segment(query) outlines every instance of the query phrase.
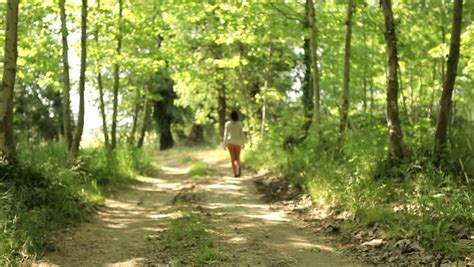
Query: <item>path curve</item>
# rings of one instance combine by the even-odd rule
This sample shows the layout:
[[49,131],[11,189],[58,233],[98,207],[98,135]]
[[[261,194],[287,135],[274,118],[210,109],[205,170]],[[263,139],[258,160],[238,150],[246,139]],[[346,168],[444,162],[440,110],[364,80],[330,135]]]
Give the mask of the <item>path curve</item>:
[[[157,157],[160,171],[158,177],[138,177],[137,183],[122,191],[115,197],[106,200],[105,204],[91,220],[63,233],[56,243],[57,251],[48,254],[40,261],[33,265],[40,266],[159,266],[157,254],[150,246],[149,238],[158,236],[164,231],[167,222],[180,216],[180,212],[171,204],[174,197],[191,182],[197,184],[197,190],[202,198],[200,204],[209,217],[209,227],[215,239],[216,249],[229,256],[223,265],[240,266],[361,266],[354,260],[347,259],[333,244],[282,211],[274,210],[263,201],[254,184],[255,174],[245,173],[240,179],[229,176],[229,163],[223,159],[224,154],[212,150],[186,151],[173,151],[161,153]],[[203,160],[213,169],[212,175],[196,182],[189,177],[186,158],[197,158]]]

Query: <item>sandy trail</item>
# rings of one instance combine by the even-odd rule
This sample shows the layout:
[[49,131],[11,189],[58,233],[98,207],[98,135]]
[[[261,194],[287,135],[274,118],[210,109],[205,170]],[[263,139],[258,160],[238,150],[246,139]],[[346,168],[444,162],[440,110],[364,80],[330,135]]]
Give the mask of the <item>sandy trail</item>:
[[[160,154],[157,159],[160,165],[160,171],[157,177],[138,177],[139,182],[124,190],[115,197],[107,200],[105,204],[91,220],[62,234],[56,243],[57,251],[48,254],[34,266],[158,266],[159,253],[151,248],[148,239],[158,236],[164,230],[166,223],[180,215],[178,209],[171,204],[171,199],[184,187],[189,186],[190,182],[195,183],[201,199],[200,205],[206,210],[209,221],[209,229],[215,238],[216,249],[229,257],[220,265],[243,266],[361,266],[354,261],[347,259],[330,242],[282,211],[274,210],[264,203],[254,184],[255,174],[246,173],[240,178],[231,177],[228,160],[223,160],[223,154],[216,158],[215,151],[200,150],[183,157],[183,152],[172,151]],[[189,179],[187,162],[183,160],[191,156],[206,161],[213,170],[213,175],[197,181]]]

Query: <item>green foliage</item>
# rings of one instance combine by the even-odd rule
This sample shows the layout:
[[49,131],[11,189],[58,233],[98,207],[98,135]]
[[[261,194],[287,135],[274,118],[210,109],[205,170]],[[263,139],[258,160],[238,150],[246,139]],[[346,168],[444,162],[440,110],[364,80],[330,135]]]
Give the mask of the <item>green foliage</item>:
[[1,184],[0,193],[1,195],[2,217],[0,221],[3,230],[0,236],[0,263],[5,264],[11,260],[20,260],[50,248],[48,244],[48,233],[62,226],[82,219],[84,215],[90,213],[95,205],[103,200],[100,190],[89,174],[71,169],[64,168],[67,157],[63,151],[63,147],[54,144],[33,149],[26,146],[20,146],[19,153],[19,161],[18,165],[1,166],[0,170]]
[[116,183],[125,183],[133,181],[136,174],[148,175],[152,175],[155,171],[152,165],[152,159],[151,152],[143,150],[124,146],[120,146],[116,150],[112,151],[103,147],[84,149],[83,154],[79,160],[80,161],[79,166],[86,172],[94,174],[94,177],[100,185],[110,185]]
[[214,243],[209,232],[206,229],[204,220],[195,214],[186,214],[185,216],[172,220],[168,225],[163,240],[167,252],[171,253],[173,258],[179,260],[178,264],[191,265],[203,265],[211,261],[221,260],[225,260],[225,257],[214,249]]
[[196,178],[204,177],[212,174],[212,170],[208,165],[208,164],[201,160],[194,160],[191,164],[189,168],[189,172],[188,173],[191,177]]
[[[470,229],[474,224],[472,213],[474,206],[474,194],[465,183],[465,176],[474,178],[474,174],[470,171],[472,167],[472,154],[470,146],[465,144],[471,142],[473,129],[466,125],[452,130],[451,134],[449,155],[445,166],[438,168],[434,166],[430,152],[432,147],[432,126],[426,123],[419,125],[404,125],[412,147],[410,160],[395,164],[386,161],[387,147],[386,131],[384,125],[371,125],[348,131],[345,142],[344,155],[335,150],[337,141],[329,123],[320,127],[319,134],[312,134],[305,140],[286,149],[282,145],[289,139],[280,135],[283,130],[277,126],[268,135],[264,142],[257,144],[246,158],[245,164],[258,169],[260,164],[265,168],[270,168],[280,173],[293,184],[307,190],[312,196],[314,201],[331,205],[336,212],[348,211],[359,227],[371,227],[376,224],[386,230],[389,237],[418,237],[423,246],[434,251],[447,253],[457,257],[463,253],[456,244],[456,237],[462,229]],[[452,229],[453,224],[460,229]]]
[[368,208],[360,207],[355,211],[354,215],[364,227],[371,227],[377,224],[377,225],[390,226],[394,224],[395,220],[394,215],[391,209],[387,207],[376,207]]
[[20,144],[18,150],[18,164],[14,165],[0,166],[0,227],[2,231],[0,235],[0,264],[6,264],[42,253],[46,250],[53,249],[49,243],[49,233],[68,224],[73,224],[81,220],[93,211],[95,206],[104,200],[103,192],[106,188],[100,186],[107,183],[115,185],[131,181],[134,175],[153,171],[151,164],[152,159],[150,153],[146,151],[126,148],[120,148],[112,155],[103,148],[87,149],[74,168],[67,168],[68,154],[62,143],[50,143],[43,145]]

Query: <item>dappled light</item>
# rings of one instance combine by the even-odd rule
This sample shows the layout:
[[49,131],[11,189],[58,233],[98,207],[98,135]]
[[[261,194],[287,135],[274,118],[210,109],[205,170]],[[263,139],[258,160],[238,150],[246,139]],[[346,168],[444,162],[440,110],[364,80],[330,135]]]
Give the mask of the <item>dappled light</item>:
[[288,243],[293,246],[301,248],[314,248],[330,252],[335,252],[336,250],[335,248],[328,246],[320,244],[313,243],[308,241],[308,240],[298,237],[294,237],[292,238],[288,238]]
[[253,215],[254,214],[244,215],[247,217],[259,219],[261,219],[265,221],[277,221],[286,222],[290,221],[289,219],[285,218],[285,216],[281,213],[283,212],[270,212],[272,213]]
[[51,266],[328,266],[378,265],[425,266],[474,266],[474,104],[474,0],[336,0],[234,1],[120,0],[4,0],[0,5],[0,60],[2,71],[0,94],[0,266],[32,265]]
[[[209,157],[201,159],[213,168],[213,175],[197,181],[187,176],[187,165],[176,161],[176,151],[157,156],[160,163],[158,176],[154,177],[139,176],[137,183],[132,184],[128,189],[114,198],[107,199],[92,221],[83,223],[75,232],[66,234],[66,245],[57,252],[46,256],[42,266],[86,264],[90,266],[140,266],[151,260],[147,253],[152,252],[159,256],[161,252],[153,250],[157,247],[154,240],[162,240],[162,236],[170,228],[170,223],[188,216],[189,212],[195,216],[204,215],[207,230],[217,243],[216,248],[225,255],[232,253],[241,260],[255,264],[263,255],[274,254],[278,260],[293,261],[308,257],[307,253],[325,258],[332,257],[311,253],[310,249],[332,253],[337,250],[328,245],[319,243],[306,231],[282,211],[274,211],[269,204],[261,203],[261,197],[255,190],[251,171],[241,178],[228,177],[224,174],[229,171],[229,166],[213,156],[213,150],[208,150],[195,155],[190,151],[185,152],[195,158],[203,154]],[[184,200],[187,194],[196,195],[198,202],[194,203],[196,210],[186,202],[173,206],[171,201],[181,194]],[[94,246],[100,254],[90,255],[89,246]],[[292,255],[290,258],[284,255]],[[131,252],[128,248],[133,248]]]

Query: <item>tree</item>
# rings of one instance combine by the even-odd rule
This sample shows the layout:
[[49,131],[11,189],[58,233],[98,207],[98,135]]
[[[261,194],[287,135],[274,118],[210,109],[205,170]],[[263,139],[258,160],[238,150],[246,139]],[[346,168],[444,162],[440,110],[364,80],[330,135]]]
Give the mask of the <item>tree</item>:
[[115,149],[117,145],[117,124],[118,102],[118,96],[120,85],[120,60],[122,45],[122,28],[123,6],[123,0],[119,0],[118,28],[117,33],[117,42],[116,53],[117,57],[114,66],[114,74],[113,97],[113,108],[111,136],[111,149]]
[[63,70],[63,107],[63,119],[64,135],[66,143],[68,150],[72,147],[73,138],[71,120],[70,97],[70,78],[69,73],[68,46],[68,31],[66,22],[67,18],[65,8],[65,0],[59,0],[60,13],[61,19],[62,46]]
[[18,34],[18,14],[19,0],[7,0],[6,24],[4,54],[4,64],[2,82],[2,86],[0,90],[0,152],[9,159],[14,160],[16,155],[16,148],[13,129],[13,95],[15,84],[17,65],[18,50],[17,46]]
[[78,154],[84,126],[85,102],[85,98],[84,94],[85,88],[85,73],[86,69],[87,49],[87,15],[88,11],[87,0],[82,0],[81,25],[81,63],[80,70],[79,93],[79,111],[76,130],[70,155],[73,159],[77,157]]
[[146,97],[145,99],[143,116],[139,139],[138,138],[137,144],[137,148],[141,148],[143,146],[146,133],[149,130],[150,126],[150,121],[151,101]]
[[387,121],[390,145],[390,153],[393,158],[398,159],[403,159],[406,155],[406,150],[403,141],[403,135],[399,113],[398,102],[398,57],[397,46],[396,29],[392,9],[391,0],[381,0],[385,24],[385,37],[387,56],[387,74],[386,78],[387,82]]
[[128,141],[130,145],[134,145],[135,141],[135,137],[138,125],[139,117],[141,109],[141,100],[142,96],[140,91],[140,87],[136,86],[135,91],[135,98],[133,106],[132,119],[132,128],[128,137]]
[[313,0],[307,0],[306,3],[308,24],[310,29],[310,46],[311,68],[311,77],[313,93],[313,126],[319,126],[320,120],[320,96],[319,75],[319,71],[317,55],[317,33],[315,12]]
[[172,124],[175,119],[175,110],[174,101],[176,97],[173,87],[174,87],[174,83],[167,72],[168,71],[164,71],[157,74],[154,80],[154,84],[152,89],[152,93],[158,96],[154,101],[154,118],[155,118],[160,136],[160,150],[165,150],[173,147],[175,142],[171,132],[171,128]]
[[[97,75],[97,84],[99,91],[99,101],[100,111],[102,119],[102,129],[104,137],[104,143],[107,148],[108,148],[110,144],[107,123],[107,119],[105,106],[104,95],[104,89],[102,75],[100,66],[101,66],[100,62],[98,62]],[[99,23],[97,22],[95,33],[95,39],[97,46],[98,49],[99,45]],[[100,0],[97,0],[97,12],[99,12],[101,7],[101,3]],[[99,61],[101,60],[100,58]]]
[[446,148],[448,125],[451,113],[452,99],[457,72],[460,50],[460,40],[462,20],[463,0],[454,0],[453,14],[450,49],[447,64],[447,68],[445,78],[443,85],[442,95],[440,101],[440,106],[438,120],[435,135],[435,144],[434,148],[435,162],[438,162],[443,159]]
[[224,134],[224,130],[227,117],[227,111],[226,113],[227,108],[226,93],[226,88],[225,84],[223,84],[217,89],[218,93],[217,95],[218,111],[219,129],[221,140],[222,140]]
[[350,72],[350,68],[351,46],[352,24],[352,15],[355,8],[353,0],[348,0],[347,3],[346,33],[345,42],[344,68],[343,81],[343,91],[341,97],[341,105],[340,130],[340,149],[343,149],[343,145],[346,128],[348,120],[349,104],[349,94]]

